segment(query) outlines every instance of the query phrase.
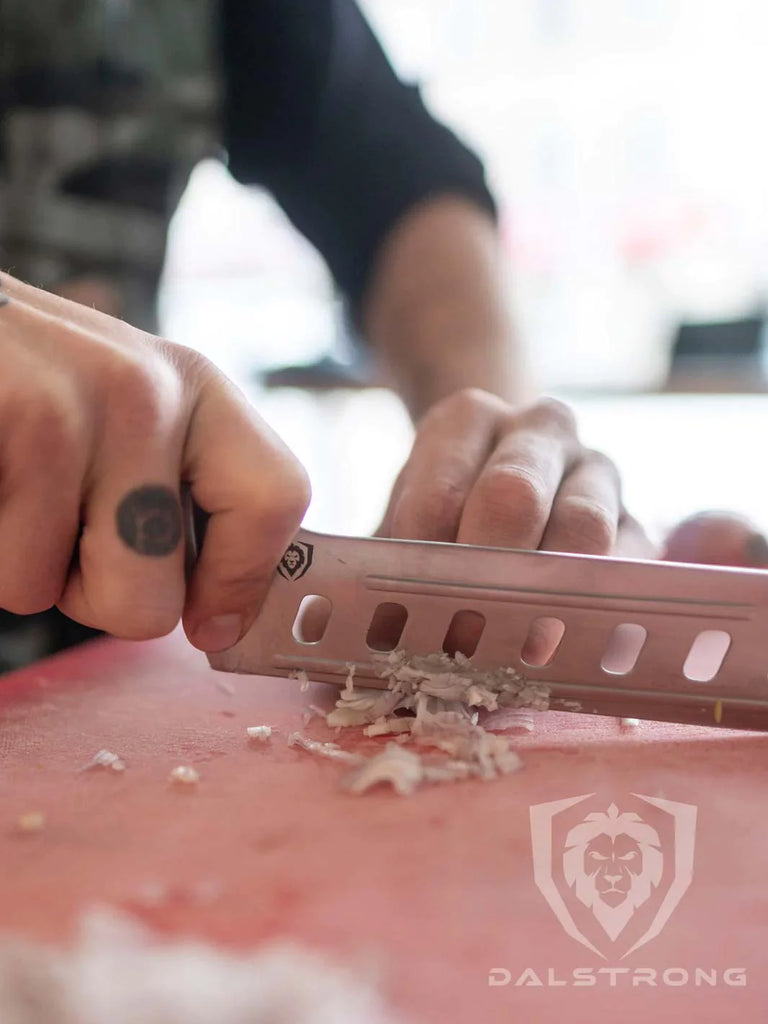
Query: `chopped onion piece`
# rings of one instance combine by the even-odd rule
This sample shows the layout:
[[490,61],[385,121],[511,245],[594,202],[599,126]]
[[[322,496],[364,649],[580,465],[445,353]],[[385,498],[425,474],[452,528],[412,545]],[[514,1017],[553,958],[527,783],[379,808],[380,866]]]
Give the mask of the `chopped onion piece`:
[[272,727],[268,725],[247,727],[246,731],[249,739],[253,740],[257,740],[264,743],[270,739],[272,734]]
[[353,793],[360,794],[380,783],[388,783],[400,795],[407,796],[412,794],[424,778],[424,766],[420,757],[416,754],[395,743],[388,743],[385,749],[348,774],[343,782],[344,788]]
[[126,766],[122,759],[117,754],[105,749],[101,749],[96,753],[92,759],[83,769],[85,771],[97,768],[106,768],[116,772],[120,772],[124,771]]
[[362,755],[344,750],[334,743],[330,742],[323,742],[310,739],[299,732],[294,732],[288,736],[288,746],[298,746],[307,751],[321,757],[357,765],[362,763],[366,760]]
[[310,681],[306,671],[302,670],[295,670],[290,672],[289,678],[298,680],[300,683],[300,692],[305,692],[309,689]]
[[369,725],[363,730],[366,737],[374,737],[384,735],[396,735],[406,733],[410,733],[414,722],[413,717],[402,717],[393,716],[377,718],[375,722]]
[[19,833],[28,834],[40,833],[45,828],[46,822],[45,816],[42,812],[36,811],[29,811],[20,815],[17,819],[16,824],[16,828]]
[[169,781],[180,785],[193,786],[197,784],[200,780],[200,775],[194,767],[186,765],[179,765],[170,772]]
[[[337,730],[362,726],[365,737],[393,736],[384,750],[369,758],[342,750],[337,743],[319,743],[294,732],[288,742],[320,755],[356,765],[342,783],[350,792],[361,793],[382,781],[388,783],[401,795],[410,795],[423,782],[446,782],[472,777],[487,780],[518,770],[522,763],[507,737],[488,732],[478,722],[479,710],[497,714],[514,709],[526,709],[514,715],[526,731],[533,728],[532,710],[545,710],[549,703],[549,687],[545,684],[527,681],[509,666],[487,671],[476,668],[468,657],[457,653],[454,658],[444,653],[409,658],[402,649],[376,656],[387,689],[355,688],[353,681],[355,666],[350,663],[348,676],[332,711],[325,716],[327,724]],[[434,752],[425,755],[403,745],[412,740],[420,747]]]

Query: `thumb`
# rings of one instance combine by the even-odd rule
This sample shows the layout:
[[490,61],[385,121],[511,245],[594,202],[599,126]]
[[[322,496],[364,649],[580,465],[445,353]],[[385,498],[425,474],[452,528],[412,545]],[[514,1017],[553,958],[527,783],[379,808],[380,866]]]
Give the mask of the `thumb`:
[[716,511],[708,511],[696,514],[684,520],[673,529],[667,538],[663,558],[670,561],[750,568],[768,568],[768,540],[756,525],[748,519],[735,513]]

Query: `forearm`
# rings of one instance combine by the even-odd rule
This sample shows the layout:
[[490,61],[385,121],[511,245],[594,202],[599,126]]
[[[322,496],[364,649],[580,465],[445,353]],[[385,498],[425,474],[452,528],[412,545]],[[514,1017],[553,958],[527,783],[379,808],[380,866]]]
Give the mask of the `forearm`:
[[458,197],[441,197],[418,205],[395,226],[381,249],[363,305],[362,316],[364,330],[390,380],[415,421],[437,401],[462,388],[477,387],[496,394],[514,404],[529,398],[524,362],[513,331],[495,225],[487,213],[472,202]]

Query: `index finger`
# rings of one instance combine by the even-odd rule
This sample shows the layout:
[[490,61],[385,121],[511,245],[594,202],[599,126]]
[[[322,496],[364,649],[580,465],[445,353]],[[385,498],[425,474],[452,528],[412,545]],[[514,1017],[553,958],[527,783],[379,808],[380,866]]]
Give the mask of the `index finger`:
[[307,475],[296,458],[255,412],[236,388],[222,377],[211,381],[204,390],[194,412],[185,453],[184,474],[195,502],[209,515],[203,546],[189,583],[183,621],[189,640],[202,650],[215,651],[231,646],[247,631],[256,616],[274,576],[276,566],[298,528],[309,503],[310,490]]

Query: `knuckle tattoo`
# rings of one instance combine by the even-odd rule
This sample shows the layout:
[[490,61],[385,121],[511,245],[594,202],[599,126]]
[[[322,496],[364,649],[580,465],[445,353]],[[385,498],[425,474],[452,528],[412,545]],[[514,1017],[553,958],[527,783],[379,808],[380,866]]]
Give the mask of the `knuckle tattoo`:
[[179,499],[171,488],[160,485],[146,485],[130,491],[121,501],[116,512],[117,531],[120,537],[129,548],[139,554],[152,557],[163,557],[175,551],[182,537],[182,517]]

